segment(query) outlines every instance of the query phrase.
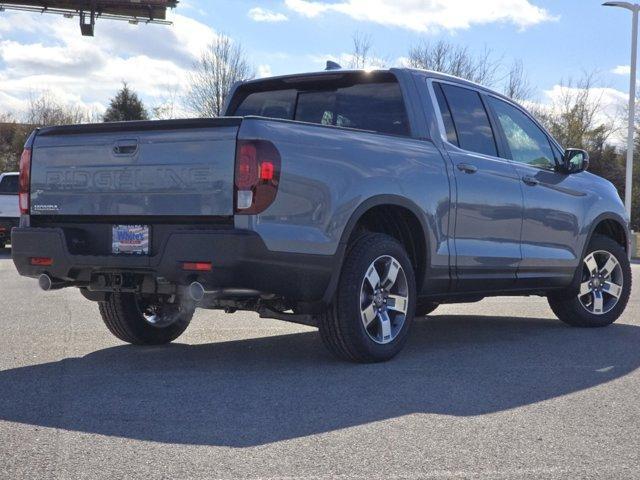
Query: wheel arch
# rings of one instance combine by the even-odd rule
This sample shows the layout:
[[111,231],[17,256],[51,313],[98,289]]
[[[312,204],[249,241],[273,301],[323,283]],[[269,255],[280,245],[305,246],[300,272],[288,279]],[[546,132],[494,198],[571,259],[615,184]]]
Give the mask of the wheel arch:
[[[418,252],[413,254],[414,266],[416,270],[416,283],[419,291],[425,276],[430,255],[430,229],[420,207],[413,202],[401,196],[389,194],[384,194],[371,197],[361,203],[352,213],[341,235],[339,245],[336,254],[337,262],[323,299],[324,304],[329,304],[335,292],[349,244],[357,234],[358,229],[372,212],[382,208],[402,209],[407,212],[411,221],[419,225],[419,232],[413,232],[415,239],[419,239]],[[412,257],[411,252],[407,253]]]
[[630,252],[630,237],[626,221],[620,216],[614,213],[604,213],[596,217],[591,224],[590,229],[582,249],[582,254],[581,258],[584,258],[588,246],[594,235],[599,234],[609,237],[621,245],[628,255]]
[[586,256],[587,250],[591,241],[596,234],[602,234],[612,239],[622,246],[626,253],[630,256],[630,237],[627,226],[627,222],[619,215],[612,212],[608,212],[599,215],[591,222],[588,233],[585,237],[584,245],[582,246],[581,253],[572,282],[568,288],[572,291],[579,288],[581,272],[582,272],[582,260]]

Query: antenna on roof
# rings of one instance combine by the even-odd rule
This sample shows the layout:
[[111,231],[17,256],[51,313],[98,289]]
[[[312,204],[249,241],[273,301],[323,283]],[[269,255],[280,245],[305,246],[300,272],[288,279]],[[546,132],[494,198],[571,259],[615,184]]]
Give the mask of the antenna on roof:
[[328,62],[327,60],[325,71],[337,70],[341,70],[342,68],[342,66],[337,63],[333,61],[329,60]]

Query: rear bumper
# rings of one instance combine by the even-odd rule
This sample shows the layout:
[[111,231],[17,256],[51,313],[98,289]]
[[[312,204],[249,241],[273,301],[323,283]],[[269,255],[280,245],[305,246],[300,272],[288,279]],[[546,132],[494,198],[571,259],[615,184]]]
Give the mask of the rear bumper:
[[[77,283],[88,282],[97,274],[106,272],[115,273],[141,273],[164,279],[173,284],[186,286],[197,280],[207,289],[235,288],[256,290],[263,293],[279,295],[297,302],[314,302],[322,300],[331,278],[335,263],[334,256],[281,253],[268,250],[259,235],[252,231],[231,229],[216,231],[183,230],[167,234],[155,254],[148,256],[129,256],[117,255],[99,256],[70,254],[62,228],[14,228],[12,232],[12,258],[20,275],[36,278],[44,272],[55,279]],[[182,270],[183,262],[212,262],[212,272],[195,272]],[[47,267],[30,265],[32,257],[45,257],[53,259],[53,264]]]
[[0,218],[0,243],[7,243],[10,241],[12,228],[18,227],[19,222],[19,218]]

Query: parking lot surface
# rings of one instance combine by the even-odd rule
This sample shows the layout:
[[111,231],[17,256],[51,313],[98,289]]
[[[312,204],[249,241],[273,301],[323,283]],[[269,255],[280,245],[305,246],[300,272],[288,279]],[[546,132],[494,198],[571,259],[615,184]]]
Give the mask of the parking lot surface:
[[[335,361],[324,349],[315,329],[258,318],[255,314],[199,311],[185,335],[168,347],[141,348],[124,345],[111,336],[100,320],[96,305],[83,299],[76,290],[41,293],[35,281],[17,276],[7,250],[0,252],[0,477],[9,479],[156,478],[278,478],[348,479],[449,478],[640,478],[640,295],[636,286],[625,314],[612,328],[585,330],[569,328],[554,318],[543,298],[496,298],[473,304],[441,307],[427,319],[416,319],[408,345],[398,358],[386,364],[356,365]],[[640,286],[640,265],[633,265],[635,285]]]

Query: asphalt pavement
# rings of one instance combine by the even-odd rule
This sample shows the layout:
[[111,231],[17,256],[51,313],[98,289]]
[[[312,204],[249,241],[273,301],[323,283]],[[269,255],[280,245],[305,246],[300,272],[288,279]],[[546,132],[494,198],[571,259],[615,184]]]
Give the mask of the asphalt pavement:
[[[640,478],[640,295],[636,287],[625,315],[612,327],[592,330],[571,329],[555,319],[543,298],[499,298],[466,305],[443,306],[426,319],[417,319],[405,350],[392,362],[374,365],[354,365],[334,360],[324,349],[315,329],[259,318],[254,314],[198,311],[188,331],[172,346],[143,348],[124,345],[109,334],[100,319],[97,307],[74,290],[41,293],[35,280],[17,276],[7,250],[0,251],[0,479],[189,478],[341,479],[494,478]],[[633,265],[634,283],[640,286],[640,265]]]

